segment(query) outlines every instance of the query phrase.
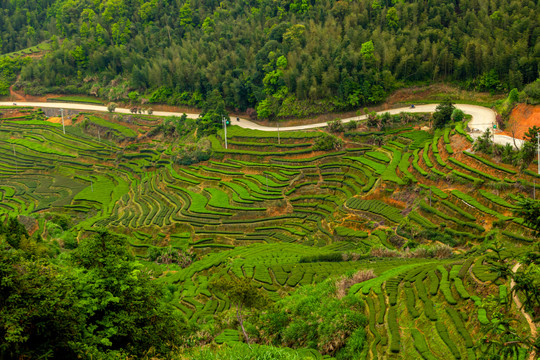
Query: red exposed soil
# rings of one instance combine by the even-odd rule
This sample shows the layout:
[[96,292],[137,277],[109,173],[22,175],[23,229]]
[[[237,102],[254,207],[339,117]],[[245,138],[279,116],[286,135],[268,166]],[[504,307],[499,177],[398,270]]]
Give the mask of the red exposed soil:
[[[517,128],[515,132],[515,138],[523,139],[524,134],[530,127],[535,126],[540,126],[540,106],[537,105],[519,104],[512,111],[510,118],[509,123],[514,122],[517,124]],[[512,137],[511,131],[507,130],[501,133]]]
[[[62,122],[62,118],[60,117],[51,117],[47,119],[47,121],[52,123],[61,124]],[[64,124],[68,126],[72,125],[72,120],[70,119],[65,119],[64,122]]]
[[16,91],[13,89],[13,85],[9,88],[10,92],[10,96],[9,97],[10,101],[29,102],[42,102],[47,101],[47,99],[61,96],[65,96],[66,95],[52,94],[48,94],[41,96],[34,96],[26,94],[24,91]]

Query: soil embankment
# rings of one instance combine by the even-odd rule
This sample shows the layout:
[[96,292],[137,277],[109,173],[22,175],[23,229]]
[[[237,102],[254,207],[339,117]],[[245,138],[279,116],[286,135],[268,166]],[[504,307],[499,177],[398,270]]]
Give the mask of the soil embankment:
[[[512,111],[509,122],[515,122],[516,126],[515,137],[522,140],[524,135],[530,127],[536,126],[540,126],[540,106],[538,105],[518,104]],[[501,133],[509,136],[513,135],[507,130]]]

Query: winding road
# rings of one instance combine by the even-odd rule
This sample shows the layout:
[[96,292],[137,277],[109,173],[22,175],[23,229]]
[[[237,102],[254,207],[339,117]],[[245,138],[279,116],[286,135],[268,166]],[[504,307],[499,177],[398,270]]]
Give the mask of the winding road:
[[[496,115],[494,111],[488,108],[476,105],[456,104],[457,108],[472,116],[469,126],[471,130],[470,134],[472,138],[477,138],[488,128],[492,128],[495,123]],[[74,103],[56,102],[17,102],[15,106],[27,106],[45,108],[60,108],[87,111],[96,111],[107,112],[107,106]],[[428,104],[426,105],[417,105],[415,108],[407,107],[392,109],[379,112],[379,114],[387,112],[391,114],[398,114],[402,112],[417,113],[435,112],[437,104]],[[264,131],[277,131],[276,127],[263,126],[240,117],[238,121],[232,121],[233,124],[245,128]],[[313,129],[327,126],[327,122],[313,124],[284,127],[279,128],[280,131],[287,131]],[[494,141],[498,144],[514,144],[514,139],[510,136],[495,134]],[[181,116],[184,114],[179,112],[153,111],[153,115],[162,116]],[[343,123],[359,120],[365,120],[368,116],[365,115],[342,119]],[[131,114],[131,110],[126,108],[116,108],[115,113]],[[199,114],[193,113],[186,113],[187,117],[194,119],[199,117]],[[13,106],[13,102],[0,102],[0,106]],[[516,145],[521,146],[524,140],[515,139]]]

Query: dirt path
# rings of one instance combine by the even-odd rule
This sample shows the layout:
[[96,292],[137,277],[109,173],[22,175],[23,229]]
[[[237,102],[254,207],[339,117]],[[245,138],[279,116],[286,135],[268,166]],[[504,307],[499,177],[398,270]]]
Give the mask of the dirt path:
[[13,86],[15,85],[11,85],[9,88],[11,98],[15,101],[26,101],[25,97],[21,95],[15,91],[13,90]]
[[[515,292],[512,296],[517,307],[522,313],[529,325],[532,337],[534,340],[537,336],[537,329],[536,325],[532,320],[529,314],[523,309],[522,304],[519,298]],[[534,348],[529,356],[529,360],[536,360],[536,353]],[[514,273],[518,270],[521,265],[520,263],[516,263],[512,269]],[[511,290],[515,285],[514,279],[511,279],[510,288]]]

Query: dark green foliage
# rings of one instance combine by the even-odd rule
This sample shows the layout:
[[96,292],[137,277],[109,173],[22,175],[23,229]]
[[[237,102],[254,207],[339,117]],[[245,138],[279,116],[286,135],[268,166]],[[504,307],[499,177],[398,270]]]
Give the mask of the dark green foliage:
[[225,294],[236,307],[236,313],[238,322],[241,326],[245,341],[249,344],[250,342],[249,336],[244,325],[244,316],[243,312],[245,309],[258,308],[263,308],[270,302],[266,294],[258,289],[248,278],[235,278],[220,279],[216,278],[210,283],[210,287],[215,290]]
[[148,136],[152,137],[162,133],[166,137],[178,138],[183,136],[194,130],[196,126],[196,120],[187,118],[187,114],[183,114],[181,117],[177,117],[173,116],[165,118],[160,124],[154,127],[149,131]]
[[421,238],[428,239],[434,241],[439,241],[443,243],[451,246],[455,246],[458,242],[455,238],[445,232],[442,232],[438,230],[432,229],[427,229],[421,231],[418,236]]
[[447,307],[446,310],[459,333],[464,340],[465,341],[465,345],[468,349],[469,348],[473,347],[473,343],[472,339],[463,322],[463,320],[460,315],[455,309],[451,307]]
[[415,348],[422,357],[425,360],[435,360],[436,358],[431,352],[429,349],[424,337],[421,332],[417,329],[413,329],[411,330],[414,342],[414,346]]
[[429,281],[429,293],[434,296],[435,295],[437,294],[439,288],[439,284],[440,282],[436,272],[434,270],[429,272],[428,271]]
[[421,276],[422,274],[418,276],[417,276],[415,280],[414,284],[418,293],[418,297],[424,302],[428,300],[428,297],[424,282],[423,280],[425,276]]
[[[9,88],[11,84],[15,79],[20,70],[23,65],[28,63],[30,59],[26,59],[18,58],[12,59],[8,57],[0,57],[0,96],[4,96],[9,95]],[[0,55],[1,53],[2,42],[0,40]]]
[[430,298],[424,302],[424,304],[425,314],[428,319],[432,321],[437,321],[438,319],[438,317],[435,311],[434,306],[435,306]]
[[477,160],[483,163],[488,166],[498,170],[503,171],[510,174],[516,174],[515,170],[505,168],[479,156],[474,154],[467,151],[463,151],[464,154]]
[[535,235],[537,238],[540,233],[540,201],[536,200],[526,197],[521,197],[517,204],[517,208],[515,211],[515,215],[523,218],[526,225],[535,230]]
[[461,355],[458,348],[456,347],[455,343],[451,340],[449,336],[447,327],[445,325],[442,321],[437,321],[435,325],[438,333],[441,338],[448,347],[456,359],[461,359]]
[[[71,93],[81,92],[94,93],[115,100],[136,98],[129,93],[146,94],[150,101],[201,106],[215,90],[220,91],[228,107],[244,110],[276,98],[284,104],[277,109],[284,116],[305,116],[310,114],[354,108],[381,101],[400,82],[453,80],[463,81],[467,87],[485,91],[498,91],[515,87],[519,89],[538,78],[538,64],[534,46],[538,41],[534,28],[536,3],[503,3],[492,6],[488,14],[480,7],[467,4],[450,9],[444,1],[431,4],[408,2],[398,5],[382,2],[374,10],[372,1],[346,2],[228,2],[224,4],[200,2],[136,2],[118,1],[101,4],[91,1],[47,1],[36,3],[6,2],[0,21],[0,54],[20,50],[50,39],[50,54],[23,68],[21,82],[30,85],[33,93],[48,91]],[[523,32],[532,34],[517,54],[513,43]],[[343,25],[347,38],[334,32],[335,22]],[[538,85],[525,89],[531,99],[536,98]],[[523,26],[509,26],[519,18]],[[512,57],[520,57],[514,64],[507,60]],[[88,81],[88,76],[96,76],[93,81]],[[389,41],[395,37],[401,41]],[[372,37],[364,34],[379,34]]]
[[537,79],[533,82],[527,85],[523,90],[524,93],[527,97],[527,102],[533,104],[538,104],[540,101],[540,78],[538,79]]
[[316,151],[326,151],[337,150],[341,149],[343,145],[343,141],[337,137],[333,136],[329,134],[323,133],[324,134],[318,137],[317,138],[313,146],[313,150]]
[[310,256],[306,256],[302,257],[299,259],[299,263],[323,262],[342,262],[343,260],[343,255],[340,253],[330,253],[326,254],[316,255]]
[[[25,260],[22,252],[13,251],[4,242],[0,241],[0,276],[2,280],[0,284],[0,350],[0,356],[10,358],[17,358],[21,356],[33,357],[46,356],[69,359],[75,357],[76,351],[70,347],[69,341],[79,340],[80,329],[84,324],[84,318],[78,312],[76,306],[81,305],[72,290],[74,279],[56,267],[43,261],[37,262]],[[44,272],[48,265],[50,270]]]
[[9,217],[6,226],[0,223],[0,235],[5,235],[7,243],[13,247],[13,248],[18,249],[21,243],[22,238],[24,237],[28,238],[29,236],[24,225],[21,224],[16,217]]
[[540,133],[540,129],[538,126],[534,126],[530,128],[525,133],[523,139],[530,143],[535,147],[537,147],[538,141],[538,134]]
[[2,279],[0,305],[1,355],[11,357],[16,354],[30,357],[75,358],[82,355],[103,359],[118,356],[140,356],[152,347],[160,354],[167,354],[173,343],[178,343],[184,324],[174,311],[160,302],[161,289],[142,272],[126,250],[126,242],[122,238],[99,230],[98,234],[87,237],[73,254],[73,262],[62,267],[43,260],[34,262],[24,260],[21,254],[9,249],[5,243],[0,243],[1,258],[0,269]]
[[209,95],[209,97],[204,106],[203,111],[200,115],[198,121],[197,119],[198,136],[203,136],[216,133],[223,125],[222,123],[224,119],[230,122],[229,117],[225,109],[225,103],[220,92],[215,88]]
[[160,289],[150,281],[148,276],[140,271],[127,251],[125,239],[99,229],[95,234],[82,241],[78,248],[73,254],[74,263],[82,268],[78,278],[82,283],[78,286],[82,291],[90,283],[96,282],[97,286],[90,293],[82,292],[80,302],[88,304],[80,312],[86,319],[82,342],[75,344],[77,351],[86,351],[97,354],[104,353],[113,350],[137,354],[141,354],[151,347],[162,353],[174,342],[184,326],[174,311],[159,302]]
[[455,108],[449,98],[440,103],[437,107],[435,112],[433,113],[434,125],[437,128],[442,128],[452,120],[452,115]]
[[420,315],[415,306],[416,302],[416,297],[413,289],[410,285],[406,284],[404,289],[406,297],[406,303],[407,309],[412,317],[415,318],[419,317],[419,315]]
[[386,293],[387,291],[390,306],[394,306],[397,304],[397,300],[399,292],[399,284],[400,284],[403,277],[401,274],[400,276],[387,280],[386,285]]
[[396,307],[391,306],[388,311],[388,326],[391,340],[390,345],[390,351],[397,354],[400,350],[400,340],[399,327],[397,321]]
[[383,324],[384,322],[385,315],[386,311],[386,304],[384,294],[381,292],[378,293],[379,305],[379,315],[377,320],[378,324]]
[[438,266],[437,269],[439,270],[441,274],[440,289],[448,303],[452,305],[456,305],[457,303],[452,294],[451,288],[451,284],[449,280],[449,275],[447,270],[442,266]]
[[311,285],[300,288],[290,296],[279,301],[265,314],[261,317],[259,326],[264,328],[267,338],[274,344],[296,348],[301,347],[315,348],[323,354],[329,354],[342,359],[350,358],[351,355],[359,353],[365,345],[365,332],[364,328],[367,324],[367,318],[363,315],[364,309],[364,303],[357,297],[353,295],[346,296],[341,299],[336,298],[334,294],[336,290],[333,281],[327,281],[315,286]]

